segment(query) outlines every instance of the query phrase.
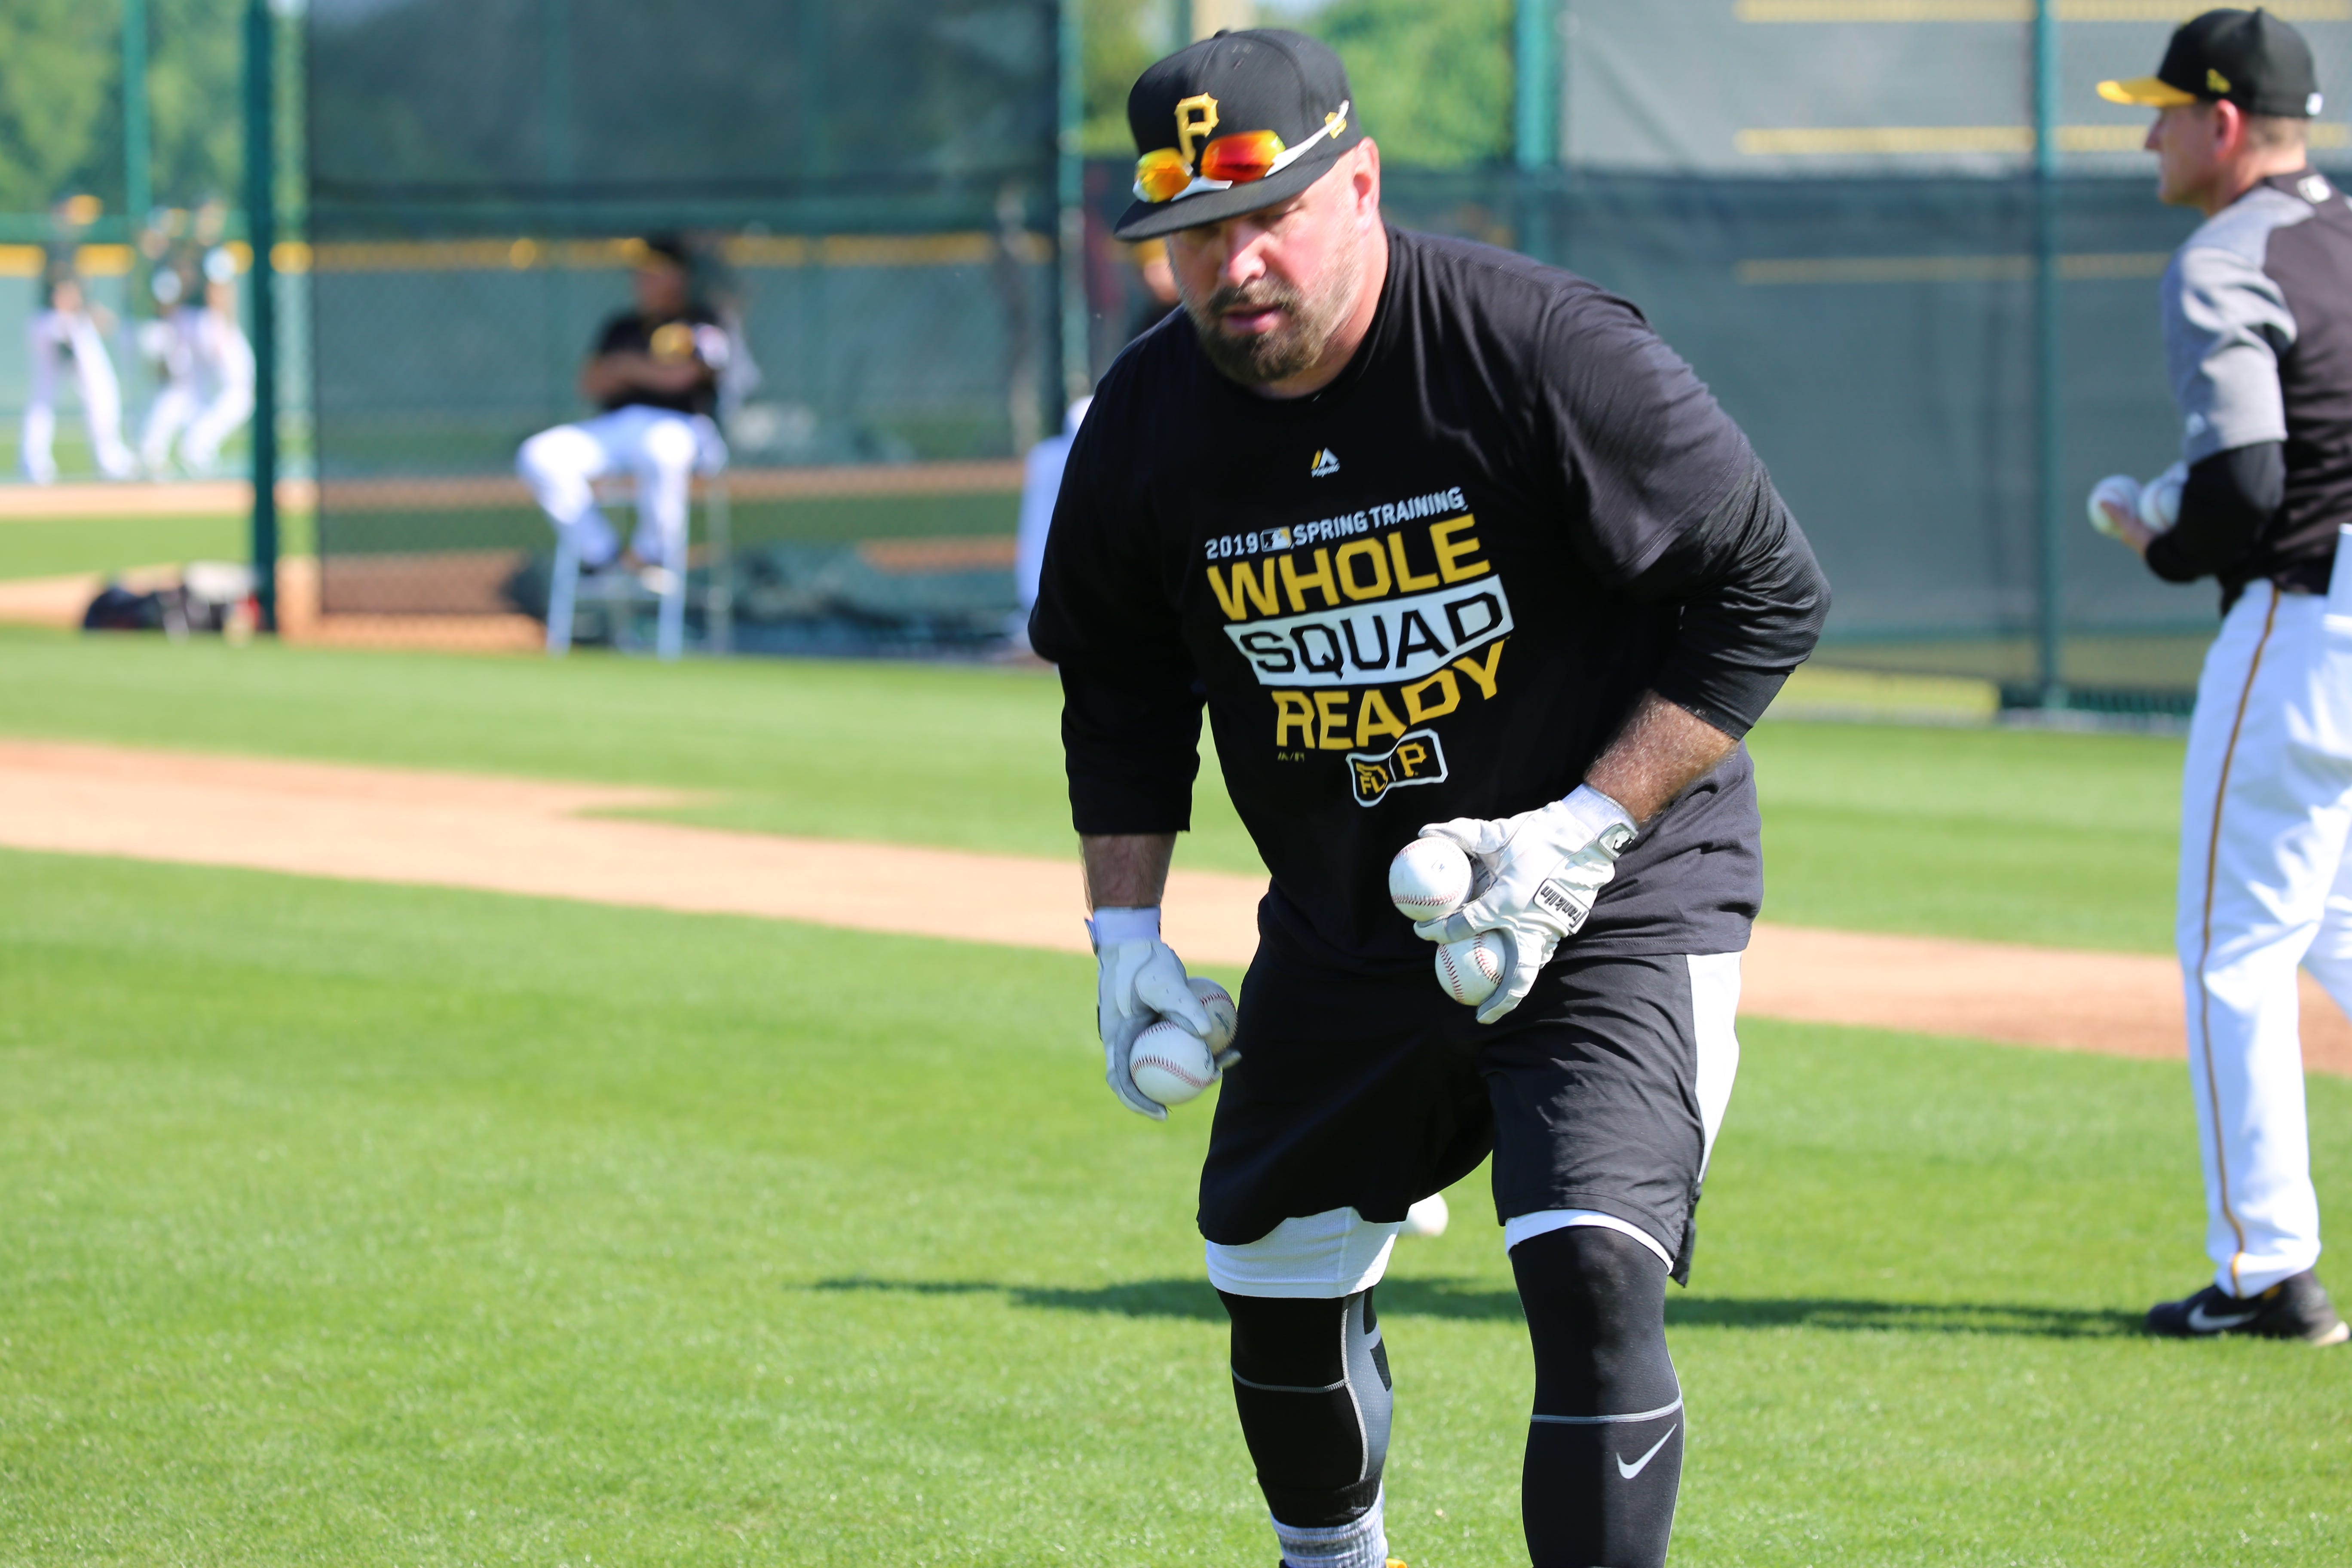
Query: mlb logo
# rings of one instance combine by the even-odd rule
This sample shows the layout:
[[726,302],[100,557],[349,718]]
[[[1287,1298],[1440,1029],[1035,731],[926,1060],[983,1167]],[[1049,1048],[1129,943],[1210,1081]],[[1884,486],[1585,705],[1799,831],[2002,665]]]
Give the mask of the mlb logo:
[[1432,729],[1414,730],[1400,737],[1392,747],[1383,753],[1349,752],[1346,759],[1350,770],[1355,800],[1360,806],[1372,806],[1394,788],[1441,782],[1447,778],[1447,766],[1437,734]]

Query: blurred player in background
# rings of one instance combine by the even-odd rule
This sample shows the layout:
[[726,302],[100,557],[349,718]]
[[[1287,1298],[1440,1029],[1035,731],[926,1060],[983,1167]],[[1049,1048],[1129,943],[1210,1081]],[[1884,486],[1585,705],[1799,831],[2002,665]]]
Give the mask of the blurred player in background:
[[[1074,401],[1066,412],[1063,430],[1038,442],[1026,456],[1019,517],[1014,583],[1020,606],[1009,623],[1008,635],[1015,646],[1026,648],[1028,622],[1035,604],[1046,539],[1068,451],[1091,397]],[[1164,241],[1154,238],[1134,247],[1130,254],[1143,294],[1129,321],[1130,342],[1157,325],[1178,307],[1178,292]],[[1431,1203],[1442,1209],[1443,1198],[1432,1197]]]
[[236,267],[234,257],[223,247],[206,252],[194,272],[176,268],[158,268],[152,279],[155,299],[166,314],[142,327],[140,336],[165,383],[149,410],[141,439],[141,462],[151,478],[166,478],[172,472],[172,450],[176,437],[181,465],[188,473],[212,472],[223,444],[250,418],[254,405],[255,363],[252,349],[237,322]]
[[105,478],[126,479],[132,472],[133,459],[121,435],[121,389],[103,339],[113,324],[109,313],[87,301],[83,282],[68,259],[53,260],[47,277],[44,302],[27,322],[28,388],[20,444],[20,468],[24,477],[37,484],[49,484],[58,478],[54,455],[55,405],[60,358],[69,358],[95,460]]
[[[657,589],[662,573],[684,571],[689,486],[695,472],[715,472],[725,465],[726,449],[713,416],[734,343],[719,316],[696,294],[690,254],[676,237],[646,241],[632,273],[635,309],[617,313],[605,323],[579,380],[582,395],[605,410],[592,419],[553,427],[525,440],[518,455],[518,469],[557,531],[573,534],[583,570],[593,572],[635,564]],[[637,524],[626,555],[594,497],[593,480],[618,472],[635,477]]]
[[1082,396],[1068,405],[1062,430],[1037,442],[1024,458],[1023,488],[1020,500],[1015,568],[1015,586],[1020,606],[1008,627],[1008,635],[1017,647],[1027,647],[1027,623],[1035,605],[1046,542],[1069,450],[1093,399]]
[[1138,279],[1145,298],[1137,302],[1129,325],[1129,340],[1141,336],[1179,307],[1179,294],[1164,240],[1152,239],[1136,247],[1133,255]]
[[2214,1282],[2148,1312],[2150,1331],[2181,1338],[2246,1334],[2336,1345],[2351,1334],[2314,1273],[2321,1247],[2308,1145],[2298,1025],[2297,963],[2352,1012],[2352,555],[2338,542],[2352,520],[2352,204],[2305,161],[2308,121],[2323,108],[2311,51],[2294,28],[2263,11],[2215,10],[2182,25],[2154,77],[2101,83],[2102,96],[2158,110],[2146,145],[2159,156],[2159,196],[2207,217],[2174,256],[2162,284],[2164,347],[2183,425],[2181,462],[2145,488],[2124,475],[2103,480],[2092,498],[2093,524],[2127,542],[2167,582],[2218,578],[2224,620],[2202,671],[2186,757],[2177,927]]

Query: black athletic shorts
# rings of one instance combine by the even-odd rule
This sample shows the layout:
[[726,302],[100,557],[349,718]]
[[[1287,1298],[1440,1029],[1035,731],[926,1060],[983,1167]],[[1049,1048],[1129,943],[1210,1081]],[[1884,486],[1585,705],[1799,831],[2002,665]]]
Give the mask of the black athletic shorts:
[[1432,973],[1378,978],[1325,971],[1261,951],[1243,987],[1235,1044],[1245,1058],[1224,1076],[1201,1184],[1200,1228],[1209,1241],[1234,1247],[1261,1239],[1285,1219],[1350,1206],[1369,1222],[1401,1222],[1411,1204],[1463,1178],[1491,1152],[1497,1221],[1551,1209],[1591,1209],[1634,1224],[1685,1266],[1705,1153],[1691,968],[1685,955],[1580,957],[1570,938],[1520,1005],[1490,1026],[1441,993]]

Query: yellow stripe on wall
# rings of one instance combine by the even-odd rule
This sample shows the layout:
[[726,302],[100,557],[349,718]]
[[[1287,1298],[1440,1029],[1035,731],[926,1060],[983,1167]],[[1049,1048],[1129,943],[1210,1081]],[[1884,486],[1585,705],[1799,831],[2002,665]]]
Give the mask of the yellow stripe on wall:
[[[1735,133],[1735,148],[1742,156],[1921,156],[1985,153],[2024,155],[2034,151],[2036,134],[2031,126],[1846,127],[1748,129]],[[2070,153],[2128,153],[2140,151],[2147,132],[2146,121],[2126,124],[2059,126],[2056,133],[2059,149]],[[2308,144],[2315,149],[2336,150],[2352,146],[2352,126],[2341,121],[2313,121],[2307,129]]]
[[[2213,7],[2204,4],[2183,4],[2179,0],[2058,0],[2058,17],[2064,22],[2159,23],[2176,25]],[[2301,23],[2319,23],[2352,21],[2352,0],[2264,0],[2263,8],[2284,20]]]
[[2033,151],[2033,130],[2027,126],[1973,126],[1918,127],[1882,126],[1874,127],[1811,127],[1740,130],[1735,137],[1737,152],[1745,156],[1889,156],[1979,153],[2025,154]]
[[[1735,0],[1734,14],[1738,21],[1754,24],[1815,24],[2032,23],[2035,14],[2033,0]],[[2057,0],[2058,20],[2072,23],[2143,23],[2177,24],[2211,7],[2193,0]],[[2302,23],[2352,22],[2352,0],[2277,0],[2264,7],[2283,19]]]
[[[522,237],[452,241],[399,241],[320,244],[309,260],[321,272],[521,270],[550,267],[580,269],[609,269],[630,266],[643,248],[639,239],[545,240]],[[721,254],[730,264],[745,268],[939,267],[986,265],[996,257],[997,237],[982,230],[920,235],[733,236],[721,242]],[[1044,234],[1024,233],[1014,244],[1017,259],[1035,265],[1052,259],[1054,243]]]
[[[89,244],[78,247],[75,265],[79,275],[90,277],[117,277],[130,273],[133,255],[131,246],[115,244]],[[47,248],[35,245],[0,245],[0,276],[38,278],[45,272],[47,258]]]
[[1834,24],[1843,23],[1907,24],[1946,22],[1972,23],[2011,23],[2032,19],[2032,0],[1736,0],[1735,16],[1739,22],[1757,24]]
[[[2022,282],[2033,276],[2033,258],[2022,254],[1944,255],[1940,256],[1799,258],[1742,260],[1734,267],[1738,283],[1754,287]],[[2112,281],[2160,278],[2170,258],[2164,252],[2067,254],[2058,257],[2058,276],[2064,281]]]

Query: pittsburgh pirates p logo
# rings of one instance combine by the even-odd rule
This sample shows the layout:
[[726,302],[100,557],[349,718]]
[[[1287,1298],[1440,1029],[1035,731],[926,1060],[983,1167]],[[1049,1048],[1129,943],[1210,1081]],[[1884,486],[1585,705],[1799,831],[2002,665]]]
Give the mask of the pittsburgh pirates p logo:
[[1438,736],[1433,729],[1418,729],[1400,736],[1393,746],[1382,753],[1350,752],[1347,755],[1356,803],[1368,807],[1377,804],[1392,788],[1442,782],[1447,777],[1447,767]]
[[1217,99],[1202,92],[1181,100],[1176,107],[1177,134],[1179,147],[1186,165],[1196,167],[1200,144],[1205,142],[1219,121]]

